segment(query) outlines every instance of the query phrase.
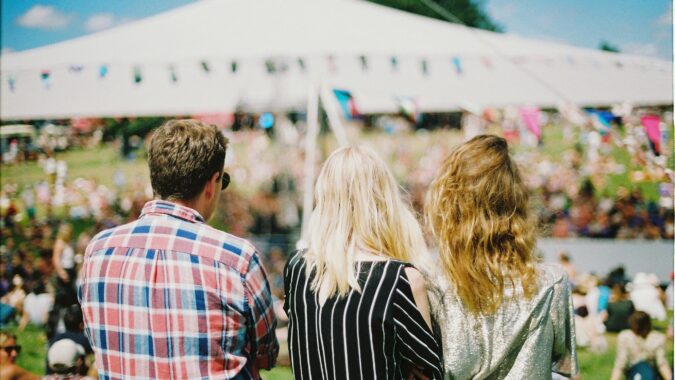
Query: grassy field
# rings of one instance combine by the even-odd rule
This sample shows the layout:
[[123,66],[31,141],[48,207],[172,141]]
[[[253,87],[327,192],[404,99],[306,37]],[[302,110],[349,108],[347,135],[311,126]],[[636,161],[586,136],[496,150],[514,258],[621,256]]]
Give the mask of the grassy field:
[[[18,344],[22,345],[22,351],[18,359],[18,365],[32,372],[40,375],[44,375],[47,346],[47,341],[43,329],[29,324],[23,332],[16,331],[16,325],[12,325],[7,330],[14,332],[18,337]],[[279,367],[269,371],[263,371],[262,376],[264,380],[289,380],[293,378],[290,368],[284,367]]]
[[[29,325],[25,331],[18,333],[19,337],[19,343],[24,347],[18,361],[19,365],[37,374],[43,374],[44,370],[46,351],[46,340],[42,329]],[[610,377],[616,353],[616,334],[607,334],[609,348],[604,354],[596,354],[584,349],[578,350],[578,356],[581,373],[584,380],[607,379]],[[279,367],[269,371],[263,371],[263,379],[268,380],[288,380],[292,379],[292,373],[289,367]],[[671,339],[668,344],[667,357],[669,358],[672,369],[673,351],[673,343]],[[667,324],[663,323],[655,322],[655,328],[661,330],[665,330]],[[669,316],[672,320],[672,311]],[[15,327],[9,329],[15,331]]]
[[[113,173],[118,170],[124,172],[128,183],[139,177],[145,180],[149,179],[147,164],[144,158],[138,158],[134,160],[121,160],[118,150],[110,146],[101,146],[100,148],[83,150],[73,150],[56,154],[56,159],[65,161],[68,165],[68,179],[72,180],[78,177],[95,179],[100,183],[110,187],[114,186]],[[606,187],[597,190],[612,195],[620,185],[630,188],[634,186],[641,188],[648,199],[656,199],[658,195],[658,184],[646,182],[640,183],[632,183],[629,177],[630,170],[640,169],[631,160],[628,152],[616,147],[609,152],[617,162],[625,166],[627,172],[620,174],[608,175]],[[46,179],[43,170],[36,162],[30,162],[25,164],[12,166],[3,165],[1,169],[2,175],[0,180],[4,183],[31,184]],[[562,159],[563,152],[574,148],[576,138],[570,139],[565,139],[561,128],[549,125],[543,129],[543,145],[540,149],[553,161]],[[451,141],[461,141],[461,131],[440,131],[434,133],[433,140],[444,139]],[[236,153],[247,148],[241,144],[232,144]],[[532,148],[516,147],[517,152]],[[673,164],[672,155],[668,163]]]

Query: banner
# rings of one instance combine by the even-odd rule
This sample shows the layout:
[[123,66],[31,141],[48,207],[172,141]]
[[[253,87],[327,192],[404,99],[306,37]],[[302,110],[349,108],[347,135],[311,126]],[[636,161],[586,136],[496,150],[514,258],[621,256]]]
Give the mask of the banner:
[[641,117],[641,123],[643,126],[651,144],[652,149],[657,156],[661,154],[660,139],[661,135],[660,130],[660,117],[655,115],[649,115]]
[[541,139],[541,118],[540,109],[536,107],[521,107],[519,110],[520,115],[523,122],[529,131],[533,133],[537,137],[537,141]]
[[611,123],[616,117],[612,112],[608,111],[602,111],[590,109],[587,111],[591,118],[592,124],[600,134],[604,136],[606,134],[611,130]]
[[333,91],[338,102],[343,112],[343,115],[346,120],[351,120],[359,117],[359,113],[357,109],[356,104],[353,97],[349,91],[337,89],[334,89]]
[[407,119],[413,123],[417,124],[419,120],[420,116],[419,107],[417,99],[407,96],[396,96],[395,99],[398,105],[399,112],[404,115]]

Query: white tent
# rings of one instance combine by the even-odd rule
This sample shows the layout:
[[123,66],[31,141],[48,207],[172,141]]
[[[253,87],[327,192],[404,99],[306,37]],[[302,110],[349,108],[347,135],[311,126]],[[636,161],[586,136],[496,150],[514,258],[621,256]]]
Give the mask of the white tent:
[[415,15],[356,0],[206,0],[112,29],[40,48],[3,55],[1,60],[0,119],[62,118],[96,116],[170,115],[230,112],[238,107],[253,110],[305,109],[309,85],[349,90],[362,113],[396,111],[398,96],[414,99],[421,111],[449,111],[469,107],[497,107],[514,104],[525,104],[555,107],[566,101],[581,106],[605,106],[622,102],[644,105],[672,104],[672,62],[643,57],[609,53],[477,30]]

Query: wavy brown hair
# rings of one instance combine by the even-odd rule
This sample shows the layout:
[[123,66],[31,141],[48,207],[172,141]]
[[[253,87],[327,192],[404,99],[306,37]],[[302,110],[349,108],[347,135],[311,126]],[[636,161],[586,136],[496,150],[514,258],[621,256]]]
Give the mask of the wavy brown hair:
[[506,287],[522,288],[525,298],[531,298],[536,292],[538,287],[536,275],[534,252],[536,236],[536,224],[534,216],[529,207],[528,193],[516,165],[509,155],[507,143],[503,138],[491,135],[480,135],[457,147],[444,162],[437,177],[432,183],[428,192],[425,208],[426,221],[438,243],[443,272],[452,284],[462,302],[469,312],[476,314],[492,314],[503,304]]

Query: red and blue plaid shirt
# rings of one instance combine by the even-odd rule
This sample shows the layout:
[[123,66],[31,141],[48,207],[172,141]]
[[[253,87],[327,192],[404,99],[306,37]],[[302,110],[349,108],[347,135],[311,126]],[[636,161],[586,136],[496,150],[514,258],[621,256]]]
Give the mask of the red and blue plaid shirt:
[[138,221],[100,232],[87,247],[83,268],[83,276],[79,294],[85,321],[85,331],[95,352],[96,366],[101,379],[126,379],[259,378],[258,370],[272,368],[279,350],[275,334],[276,319],[272,307],[272,299],[266,275],[254,246],[249,242],[208,226],[200,214],[189,208],[165,201],[151,201],[146,204]]

